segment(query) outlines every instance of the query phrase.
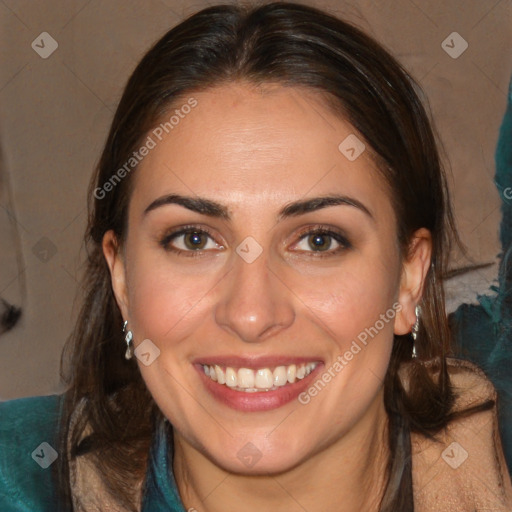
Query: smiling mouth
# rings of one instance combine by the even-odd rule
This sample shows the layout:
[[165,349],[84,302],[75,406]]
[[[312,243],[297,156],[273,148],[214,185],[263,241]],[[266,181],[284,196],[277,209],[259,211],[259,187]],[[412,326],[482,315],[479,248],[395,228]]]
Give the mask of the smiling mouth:
[[303,379],[311,373],[318,366],[319,362],[308,362],[308,363],[285,365],[279,366],[272,368],[269,367],[257,369],[243,368],[236,368],[228,366],[224,367],[217,365],[201,365],[206,376],[216,383],[223,385],[235,391],[250,393],[273,391]]

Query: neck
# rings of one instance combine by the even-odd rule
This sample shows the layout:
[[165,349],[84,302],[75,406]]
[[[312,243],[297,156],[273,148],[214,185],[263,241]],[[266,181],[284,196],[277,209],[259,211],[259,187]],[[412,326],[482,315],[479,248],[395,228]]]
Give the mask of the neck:
[[296,466],[284,472],[262,476],[240,475],[229,472],[218,466],[185,441],[178,433],[174,431],[174,472],[179,491],[186,510],[195,509],[205,512],[223,512],[236,509],[243,502],[246,512],[260,512],[264,510],[278,510],[318,512],[329,510],[339,510],[342,502],[344,512],[358,512],[362,510],[369,512],[378,512],[387,479],[387,464],[389,456],[388,439],[388,421],[381,392],[365,415],[342,437]]

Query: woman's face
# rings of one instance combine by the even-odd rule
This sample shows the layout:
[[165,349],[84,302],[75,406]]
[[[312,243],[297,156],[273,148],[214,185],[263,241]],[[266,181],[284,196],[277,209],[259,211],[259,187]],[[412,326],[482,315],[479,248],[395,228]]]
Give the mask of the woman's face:
[[241,83],[221,86],[191,95],[198,103],[191,109],[177,107],[180,121],[148,133],[154,143],[135,171],[124,250],[116,254],[111,232],[104,238],[104,251],[112,273],[114,291],[123,315],[133,333],[139,367],[148,388],[161,410],[173,425],[178,439],[228,471],[266,473],[287,470],[341,440],[359,425],[369,424],[382,416],[382,388],[391,353],[393,333],[409,333],[428,255],[424,250],[421,261],[403,266],[397,243],[397,225],[388,193],[366,150],[358,145],[354,128],[330,113],[313,93],[301,89],[267,85],[258,89]]

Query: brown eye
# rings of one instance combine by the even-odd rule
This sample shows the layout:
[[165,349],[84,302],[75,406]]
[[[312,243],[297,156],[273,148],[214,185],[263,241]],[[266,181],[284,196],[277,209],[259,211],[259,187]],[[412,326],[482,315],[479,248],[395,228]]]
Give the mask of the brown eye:
[[202,229],[191,227],[186,227],[166,235],[160,242],[160,245],[166,250],[178,253],[190,253],[199,252],[204,250],[217,249],[223,249],[222,245],[216,243],[211,234],[204,229]]
[[313,250],[317,250],[322,251],[330,249],[332,243],[332,239],[329,235],[317,233],[318,234],[308,235],[308,241],[309,247],[313,249]]
[[184,243],[187,248],[192,250],[199,249],[203,249],[207,242],[208,237],[204,235],[206,234],[199,232],[195,231],[193,232],[187,233],[183,235]]
[[299,242],[293,248],[301,252],[314,253],[325,253],[325,256],[336,254],[346,249],[351,248],[351,245],[347,238],[340,233],[326,228],[319,228],[315,229],[309,229],[301,234]]

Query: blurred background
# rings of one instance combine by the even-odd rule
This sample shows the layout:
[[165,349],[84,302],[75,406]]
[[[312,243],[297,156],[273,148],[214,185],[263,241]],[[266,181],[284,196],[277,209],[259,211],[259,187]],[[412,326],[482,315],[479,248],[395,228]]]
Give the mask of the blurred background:
[[[180,20],[215,2],[164,0],[127,1],[71,0],[0,0],[0,315],[5,325],[0,331],[0,400],[61,392],[59,373],[60,353],[74,323],[78,309],[79,283],[85,254],[82,241],[86,220],[86,189],[98,158],[112,117],[128,76],[150,45]],[[452,269],[478,264],[483,267],[461,273],[447,282],[448,312],[462,303],[475,303],[479,294],[488,292],[498,273],[500,200],[494,181],[494,153],[500,125],[506,108],[508,83],[512,72],[512,2],[505,0],[442,0],[347,1],[336,0],[301,2],[323,8],[363,28],[395,55],[421,85],[429,102],[433,118],[444,148],[458,227],[471,260],[454,254]]]

